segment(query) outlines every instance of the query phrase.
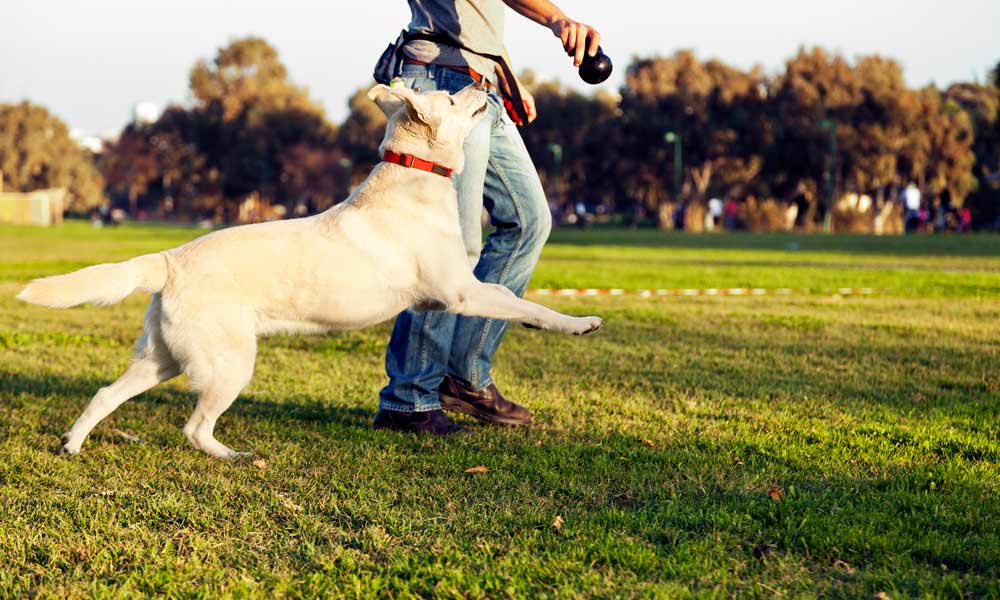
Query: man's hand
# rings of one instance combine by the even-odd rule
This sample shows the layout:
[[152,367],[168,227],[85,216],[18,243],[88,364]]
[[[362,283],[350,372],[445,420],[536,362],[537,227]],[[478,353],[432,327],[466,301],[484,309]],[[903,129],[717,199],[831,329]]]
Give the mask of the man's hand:
[[[512,121],[517,125],[522,126],[532,123],[537,117],[537,112],[535,100],[524,84],[518,78],[517,83],[524,106],[525,112],[528,118],[527,124],[520,117],[514,109],[512,98],[515,96],[512,93],[511,88],[502,69],[497,65],[495,69],[495,74],[504,103],[505,108]],[[505,49],[503,55],[509,64],[513,64]]]
[[601,37],[598,31],[592,27],[562,16],[553,20],[549,25],[554,34],[561,39],[564,48],[568,55],[574,57],[574,65],[579,66],[582,62],[585,55],[596,56]]
[[497,67],[497,77],[504,101],[504,105],[507,112],[510,117],[516,124],[521,126],[532,123],[537,117],[537,110],[535,100],[532,95],[522,83],[518,82],[520,93],[528,119],[528,123],[523,123],[518,115],[514,110],[511,99],[513,96],[511,93],[510,88],[501,70]]
[[537,112],[535,100],[530,92],[528,92],[522,85],[521,90],[521,95],[528,118],[528,124],[532,123],[537,117]]

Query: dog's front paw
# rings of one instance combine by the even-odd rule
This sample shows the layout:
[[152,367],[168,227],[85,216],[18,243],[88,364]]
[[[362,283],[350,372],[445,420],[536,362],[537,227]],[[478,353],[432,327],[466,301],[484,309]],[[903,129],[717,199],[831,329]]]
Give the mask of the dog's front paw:
[[579,322],[579,328],[574,333],[574,335],[586,335],[594,332],[600,329],[604,325],[604,321],[598,317],[590,316],[592,317],[583,317],[576,320]]

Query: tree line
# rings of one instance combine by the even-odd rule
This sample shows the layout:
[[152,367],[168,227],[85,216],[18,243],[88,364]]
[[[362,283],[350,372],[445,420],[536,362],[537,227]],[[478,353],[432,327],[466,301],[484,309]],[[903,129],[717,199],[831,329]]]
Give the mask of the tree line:
[[[733,198],[750,207],[760,200],[799,204],[800,226],[811,227],[828,215],[832,199],[848,193],[867,194],[878,204],[894,200],[908,183],[916,183],[932,202],[969,207],[977,225],[995,224],[1000,208],[1000,64],[987,82],[958,83],[946,89],[907,87],[899,63],[881,56],[864,56],[852,61],[818,48],[801,49],[773,76],[756,67],[746,71],[684,50],[667,57],[634,57],[619,95],[601,91],[589,96],[525,72],[524,80],[535,96],[540,118],[521,132],[557,210],[580,205],[597,212],[663,220],[666,206],[703,204],[710,197]],[[212,218],[228,222],[318,212],[343,199],[375,163],[386,119],[360,88],[348,98],[349,114],[339,126],[330,122],[305,89],[292,82],[275,49],[261,38],[244,38],[219,49],[213,59],[198,61],[189,72],[190,105],[168,107],[154,123],[131,123],[95,157],[72,145],[66,126],[44,109],[27,102],[0,106],[0,166],[8,187],[24,191],[56,185],[70,188],[72,211],[85,212],[108,199],[132,213],[167,219]]]

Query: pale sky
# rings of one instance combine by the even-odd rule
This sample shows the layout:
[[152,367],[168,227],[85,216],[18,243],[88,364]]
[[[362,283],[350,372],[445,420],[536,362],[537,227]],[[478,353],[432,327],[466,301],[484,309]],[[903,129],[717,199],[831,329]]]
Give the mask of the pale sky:
[[[345,116],[347,93],[370,81],[373,62],[407,22],[410,14],[404,0],[269,0],[175,0],[166,3],[137,0],[0,0],[0,101],[32,100],[48,107],[74,127],[94,134],[117,129],[128,121],[133,103],[147,101],[162,104],[187,101],[187,73],[196,59],[213,56],[217,48],[233,38],[251,34],[262,36],[277,48],[294,81],[309,88],[313,98],[323,103],[331,120],[339,121]],[[744,68],[759,62],[772,73],[801,45],[821,45],[852,57],[875,52],[901,60],[910,85],[947,84],[957,80],[984,79],[989,68],[1000,60],[1000,0],[692,0],[682,1],[564,0],[557,2],[572,17],[598,27],[605,39],[604,48],[615,61],[616,73],[604,86],[617,91],[631,55],[667,55],[680,48],[694,48],[702,59],[714,57]],[[527,68],[585,89],[551,32],[507,10],[507,46],[518,71]]]

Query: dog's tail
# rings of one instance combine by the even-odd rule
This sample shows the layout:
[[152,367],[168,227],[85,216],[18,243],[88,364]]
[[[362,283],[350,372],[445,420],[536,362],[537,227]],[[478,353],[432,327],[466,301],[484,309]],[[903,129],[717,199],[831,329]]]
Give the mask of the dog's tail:
[[150,292],[158,292],[163,289],[167,278],[166,257],[161,253],[140,256],[124,262],[91,266],[71,273],[34,280],[19,293],[17,298],[25,302],[55,308],[66,308],[88,302],[99,305],[116,304],[138,289]]

